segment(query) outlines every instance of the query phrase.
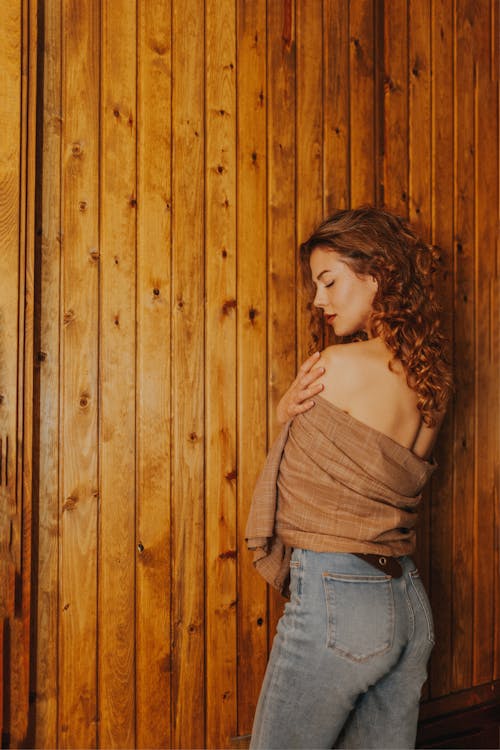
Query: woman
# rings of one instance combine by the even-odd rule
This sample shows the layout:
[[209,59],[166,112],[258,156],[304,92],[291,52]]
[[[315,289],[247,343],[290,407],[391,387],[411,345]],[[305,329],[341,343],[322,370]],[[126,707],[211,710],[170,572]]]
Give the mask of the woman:
[[343,342],[308,358],[278,405],[278,419],[285,424],[270,452],[254,493],[246,534],[258,571],[273,585],[291,597],[279,622],[254,721],[250,748],[414,748],[421,687],[426,678],[426,666],[434,641],[432,617],[427,596],[410,555],[414,551],[417,510],[423,488],[437,466],[430,456],[444,414],[452,383],[433,285],[439,258],[437,250],[420,240],[405,223],[385,210],[368,207],[339,211],[322,223],[301,248],[301,260],[315,288],[314,303]]

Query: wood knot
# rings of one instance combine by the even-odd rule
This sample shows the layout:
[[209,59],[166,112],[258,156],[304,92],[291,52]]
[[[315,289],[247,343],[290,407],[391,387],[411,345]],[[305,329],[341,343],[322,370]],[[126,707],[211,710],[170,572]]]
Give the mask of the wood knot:
[[228,315],[231,309],[235,309],[237,304],[236,299],[231,299],[225,301],[222,306],[222,312],[224,315]]
[[237,551],[235,550],[228,550],[219,554],[219,559],[223,560],[226,559],[235,559],[237,556]]
[[77,505],[78,501],[78,497],[76,496],[72,496],[72,495],[67,498],[62,507],[63,512],[67,511],[71,511],[75,509]]

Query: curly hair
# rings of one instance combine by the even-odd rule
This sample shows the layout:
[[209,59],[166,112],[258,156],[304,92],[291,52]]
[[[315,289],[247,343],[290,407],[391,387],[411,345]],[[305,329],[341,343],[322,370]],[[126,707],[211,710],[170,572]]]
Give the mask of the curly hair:
[[454,386],[448,356],[448,342],[441,326],[441,309],[436,299],[433,276],[441,264],[441,256],[437,247],[423,242],[405,221],[386,210],[369,206],[354,209],[338,210],[320,224],[307,241],[300,246],[300,259],[306,279],[311,281],[310,256],[315,247],[337,252],[358,276],[371,275],[379,284],[372,305],[371,324],[394,355],[388,367],[393,371],[393,363],[397,358],[403,367],[408,385],[418,394],[418,408],[426,425],[433,426],[436,422],[436,412],[443,411]]

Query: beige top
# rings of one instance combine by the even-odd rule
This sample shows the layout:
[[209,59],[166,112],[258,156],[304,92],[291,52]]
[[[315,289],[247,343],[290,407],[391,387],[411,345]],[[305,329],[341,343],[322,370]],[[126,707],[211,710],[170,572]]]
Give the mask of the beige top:
[[270,451],[255,488],[246,529],[247,546],[254,551],[254,565],[267,581],[286,595],[289,572],[289,559],[294,546],[316,551],[374,553],[389,556],[410,555],[414,550],[418,506],[423,488],[437,466],[435,462],[424,460],[386,435],[354,418],[321,396],[315,396],[316,406],[286,423]]

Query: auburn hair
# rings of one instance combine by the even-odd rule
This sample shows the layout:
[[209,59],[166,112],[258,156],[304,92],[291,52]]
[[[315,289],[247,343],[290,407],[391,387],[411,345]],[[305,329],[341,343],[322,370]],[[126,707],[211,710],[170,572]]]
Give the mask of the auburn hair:
[[393,371],[393,360],[399,360],[405,371],[407,383],[418,395],[418,407],[426,424],[432,427],[436,422],[436,413],[443,410],[453,389],[453,383],[448,353],[448,341],[442,329],[441,309],[436,299],[433,276],[441,265],[441,256],[438,248],[423,241],[404,220],[384,209],[366,206],[355,209],[338,210],[320,224],[309,238],[300,247],[300,259],[306,280],[311,286],[310,255],[315,248],[332,249],[358,276],[371,275],[378,281],[378,289],[373,300],[371,320],[372,326],[394,355],[388,366]]

